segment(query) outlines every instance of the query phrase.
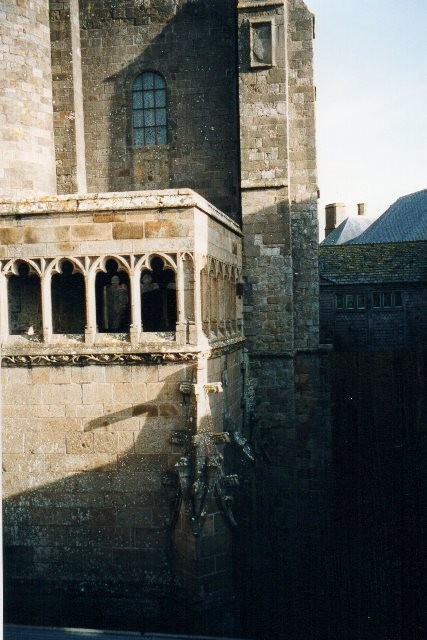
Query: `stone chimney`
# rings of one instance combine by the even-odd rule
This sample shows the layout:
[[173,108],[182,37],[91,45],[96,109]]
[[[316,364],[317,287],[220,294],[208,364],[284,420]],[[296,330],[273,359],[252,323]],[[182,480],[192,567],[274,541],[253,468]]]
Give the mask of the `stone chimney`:
[[345,204],[341,203],[332,203],[325,206],[326,218],[325,237],[329,235],[333,230],[343,222],[346,216],[346,208]]
[[359,216],[363,216],[366,215],[367,208],[367,204],[365,203],[359,203],[357,204],[358,214]]

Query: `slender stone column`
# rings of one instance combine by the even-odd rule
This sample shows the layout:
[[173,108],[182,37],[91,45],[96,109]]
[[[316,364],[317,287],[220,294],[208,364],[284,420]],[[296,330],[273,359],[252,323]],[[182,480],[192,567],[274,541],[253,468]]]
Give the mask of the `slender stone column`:
[[51,272],[42,274],[41,279],[41,290],[42,312],[43,334],[44,342],[50,342],[53,330],[52,325],[52,311],[51,288]]
[[0,274],[0,342],[4,342],[6,340],[9,333],[8,301],[8,295],[7,278],[4,274]]
[[131,298],[131,323],[130,332],[131,342],[135,345],[138,341],[142,329],[141,306],[141,269],[135,269],[131,274],[130,280]]
[[96,272],[92,271],[85,275],[86,303],[86,318],[85,341],[86,343],[91,344],[94,342],[96,333],[96,310],[95,287]]

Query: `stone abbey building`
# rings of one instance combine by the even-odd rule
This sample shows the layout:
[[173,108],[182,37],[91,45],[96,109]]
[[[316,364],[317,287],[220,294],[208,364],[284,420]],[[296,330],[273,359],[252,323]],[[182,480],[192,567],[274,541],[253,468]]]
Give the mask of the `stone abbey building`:
[[257,638],[319,638],[328,621],[327,567],[330,443],[324,396],[324,360],[318,340],[317,198],[312,65],[313,17],[302,0],[4,0],[0,6],[0,323],[2,367],[5,621],[22,624],[199,633]]

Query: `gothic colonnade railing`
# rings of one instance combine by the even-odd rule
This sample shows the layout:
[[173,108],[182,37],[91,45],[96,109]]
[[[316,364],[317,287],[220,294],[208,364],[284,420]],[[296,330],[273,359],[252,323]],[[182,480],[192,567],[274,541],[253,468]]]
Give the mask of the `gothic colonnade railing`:
[[177,344],[196,344],[204,338],[223,338],[242,332],[242,313],[236,302],[236,284],[241,280],[241,271],[238,266],[224,263],[215,258],[187,251],[172,254],[157,252],[138,254],[91,256],[69,256],[49,258],[33,258],[19,257],[0,261],[0,338],[3,343],[10,339],[8,278],[19,275],[19,265],[27,265],[31,274],[40,277],[42,324],[42,338],[45,343],[55,342],[52,313],[52,278],[54,274],[61,274],[63,262],[68,261],[73,265],[73,273],[80,273],[84,279],[86,321],[84,337],[86,344],[97,344],[98,336],[96,300],[96,278],[99,273],[107,271],[106,265],[109,260],[114,260],[118,266],[118,272],[123,271],[129,277],[130,324],[129,339],[132,344],[146,341],[142,319],[141,275],[145,271],[151,271],[151,259],[156,258],[163,260],[165,269],[170,269],[174,272],[176,281],[176,323],[175,340]]

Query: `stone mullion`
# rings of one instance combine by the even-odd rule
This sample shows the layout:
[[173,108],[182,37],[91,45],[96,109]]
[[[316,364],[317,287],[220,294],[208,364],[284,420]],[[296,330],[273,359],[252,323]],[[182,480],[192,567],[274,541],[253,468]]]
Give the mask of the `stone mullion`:
[[210,283],[209,292],[210,322],[210,326],[212,331],[213,331],[214,335],[218,335],[218,279],[211,271],[209,274]]
[[177,314],[176,337],[177,344],[186,344],[186,325],[185,308],[184,287],[185,289],[183,262],[184,257],[182,254],[178,254],[177,259],[177,277],[176,282],[177,304]]
[[233,333],[237,333],[238,331],[237,304],[236,281],[234,270],[233,271],[230,280],[230,293],[232,312],[232,329]]
[[9,334],[9,326],[8,303],[8,293],[7,278],[5,274],[1,272],[0,277],[0,339],[3,343],[6,340]]
[[94,342],[97,328],[96,319],[96,306],[95,287],[96,271],[91,271],[85,274],[85,288],[86,310],[86,319],[85,342],[91,344]]
[[44,343],[51,341],[53,331],[52,320],[52,309],[51,286],[51,271],[47,272],[44,272],[41,277],[41,292],[42,314],[43,336]]
[[226,331],[225,312],[225,283],[224,272],[222,268],[218,276],[218,333],[224,335],[225,335]]
[[130,275],[131,301],[131,317],[130,338],[132,343],[134,344],[138,342],[141,334],[142,328],[141,299],[141,269],[134,269]]
[[194,309],[195,325],[197,340],[198,343],[201,339],[203,334],[202,322],[201,299],[201,260],[199,255],[194,255]]

